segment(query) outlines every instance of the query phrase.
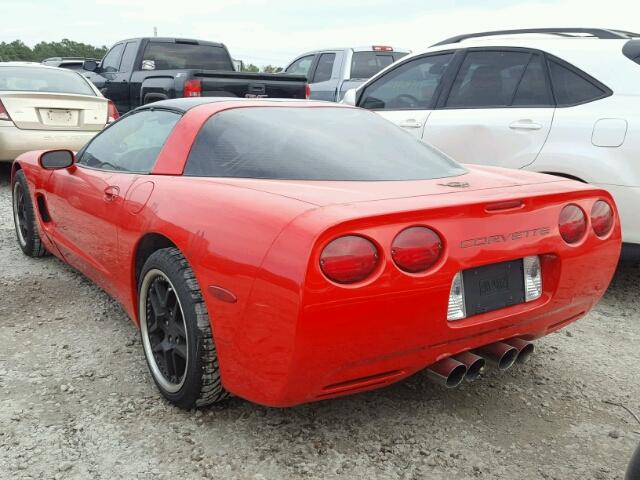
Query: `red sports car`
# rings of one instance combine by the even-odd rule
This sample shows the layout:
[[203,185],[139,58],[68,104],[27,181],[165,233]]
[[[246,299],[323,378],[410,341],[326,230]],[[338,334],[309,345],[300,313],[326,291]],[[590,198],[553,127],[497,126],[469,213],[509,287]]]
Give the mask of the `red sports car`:
[[108,127],[77,154],[67,151],[30,152],[16,159],[11,173],[17,241],[28,256],[42,256],[48,251],[82,272],[119,301],[140,329],[144,351],[154,381],[166,399],[183,408],[209,404],[233,394],[264,405],[287,406],[383,387],[423,369],[449,387],[476,376],[486,360],[504,369],[529,356],[533,340],[577,320],[592,308],[610,283],[619,256],[621,237],[617,213],[611,197],[605,190],[558,177],[495,168],[460,165],[375,114],[335,104],[309,102],[194,98],[159,102],[135,110]]

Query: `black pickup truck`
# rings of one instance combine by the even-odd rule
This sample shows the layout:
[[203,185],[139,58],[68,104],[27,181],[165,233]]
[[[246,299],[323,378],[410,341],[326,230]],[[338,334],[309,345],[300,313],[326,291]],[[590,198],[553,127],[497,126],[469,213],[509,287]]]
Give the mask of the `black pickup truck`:
[[107,98],[114,102],[119,112],[123,113],[144,104],[166,99],[195,96],[257,98],[308,98],[309,90],[304,76],[293,76],[285,74],[271,74],[236,72],[229,52],[223,44],[189,39],[149,37],[124,40],[116,43],[99,63],[89,60],[84,63],[85,74]]

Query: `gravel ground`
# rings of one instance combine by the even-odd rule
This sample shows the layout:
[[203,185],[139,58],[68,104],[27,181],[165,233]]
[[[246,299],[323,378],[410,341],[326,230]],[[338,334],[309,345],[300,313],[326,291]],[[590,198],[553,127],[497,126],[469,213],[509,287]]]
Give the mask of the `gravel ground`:
[[640,415],[640,367],[638,363],[640,332],[639,265],[622,264],[605,298],[589,316],[561,332],[538,341],[538,349],[529,364],[504,373],[488,372],[482,380],[451,391],[431,384],[422,373],[384,390],[288,409],[264,408],[239,399],[197,412],[182,412],[162,401],[149,376],[136,329],[117,304],[96,287],[55,258],[29,259],[21,254],[14,239],[7,166],[0,166],[0,383],[0,478],[59,478],[86,479],[137,478],[342,479],[464,479],[468,478],[620,479],[633,450],[640,439],[640,425],[620,404]]

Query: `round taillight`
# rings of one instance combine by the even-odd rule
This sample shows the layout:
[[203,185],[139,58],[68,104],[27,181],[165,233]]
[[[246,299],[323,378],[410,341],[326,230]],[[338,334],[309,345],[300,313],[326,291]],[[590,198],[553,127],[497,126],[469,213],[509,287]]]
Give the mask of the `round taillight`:
[[422,272],[432,267],[441,257],[443,248],[442,241],[438,234],[426,227],[410,227],[400,232],[395,238],[392,244],[391,253],[393,260],[399,268],[407,272],[414,273]]
[[372,274],[378,265],[379,257],[376,246],[370,241],[362,237],[355,235],[347,235],[336,239],[330,242],[323,250],[320,259],[320,266],[323,273],[332,281],[343,284],[349,284],[359,282],[364,280]]
[[586,217],[582,209],[576,205],[571,204],[564,207],[561,212],[559,219],[559,230],[562,237],[567,243],[572,244],[576,243],[582,239],[586,233],[587,225]]
[[602,237],[606,236],[612,229],[614,222],[612,207],[605,201],[600,200],[596,201],[591,211],[591,221],[594,232],[597,236]]

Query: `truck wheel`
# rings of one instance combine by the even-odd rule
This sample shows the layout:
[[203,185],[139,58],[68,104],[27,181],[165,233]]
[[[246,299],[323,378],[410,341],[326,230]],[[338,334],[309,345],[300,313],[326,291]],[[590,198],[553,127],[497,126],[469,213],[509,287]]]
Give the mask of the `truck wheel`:
[[41,257],[47,254],[47,250],[42,243],[39,233],[35,214],[28,187],[27,181],[23,171],[19,170],[16,175],[12,191],[12,198],[14,222],[18,243],[24,254],[31,257]]
[[182,253],[177,248],[165,248],[155,252],[148,258],[143,267],[138,287],[140,329],[145,356],[153,379],[163,396],[170,402],[183,409],[205,406],[223,400],[229,396],[221,383],[217,355],[210,326],[209,318],[201,292],[192,270]]

